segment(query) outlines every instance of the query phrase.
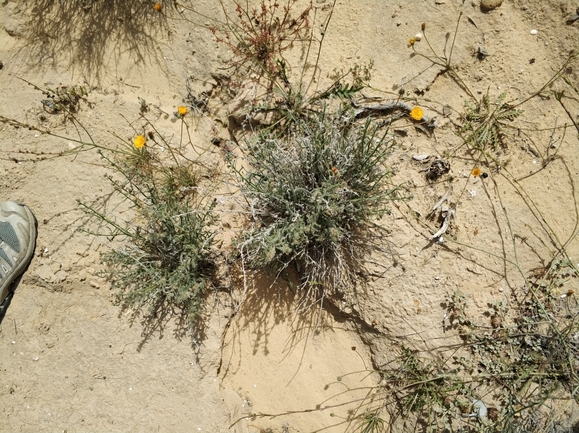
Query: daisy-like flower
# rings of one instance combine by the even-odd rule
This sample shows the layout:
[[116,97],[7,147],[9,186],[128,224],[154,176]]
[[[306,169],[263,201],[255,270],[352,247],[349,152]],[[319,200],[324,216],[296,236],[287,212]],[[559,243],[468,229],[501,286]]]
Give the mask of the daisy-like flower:
[[160,12],[162,9],[162,4],[160,3],[155,3],[153,7],[154,10]]
[[133,140],[133,144],[136,149],[140,149],[144,147],[146,143],[146,138],[142,135],[137,135]]
[[412,108],[409,114],[412,119],[415,120],[419,121],[423,119],[424,113],[421,107],[415,107],[413,108]]
[[471,170],[471,174],[473,177],[477,177],[481,175],[482,173],[481,169],[477,167],[476,167]]
[[179,106],[177,109],[178,112],[180,116],[184,116],[186,115],[188,111],[187,107],[183,106]]

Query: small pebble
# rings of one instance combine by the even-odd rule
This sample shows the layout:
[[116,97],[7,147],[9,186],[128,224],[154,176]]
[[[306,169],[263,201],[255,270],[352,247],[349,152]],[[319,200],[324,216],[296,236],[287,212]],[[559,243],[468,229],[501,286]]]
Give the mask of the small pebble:
[[536,35],[538,32],[538,30],[534,29],[533,28],[530,32],[531,35]]
[[483,12],[487,12],[497,8],[498,7],[503,3],[503,0],[481,0],[481,5],[480,5]]

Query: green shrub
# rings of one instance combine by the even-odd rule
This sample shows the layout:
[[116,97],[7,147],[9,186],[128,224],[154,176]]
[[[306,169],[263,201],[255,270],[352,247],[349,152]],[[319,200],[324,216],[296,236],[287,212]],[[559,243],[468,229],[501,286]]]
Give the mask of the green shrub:
[[505,102],[506,93],[502,93],[493,102],[487,92],[481,99],[473,104],[471,100],[465,103],[465,111],[462,117],[463,125],[461,129],[465,142],[477,150],[482,151],[497,150],[501,147],[506,147],[504,139],[509,128],[513,128],[508,124],[522,114],[522,110],[515,109],[512,101]]
[[101,154],[115,174],[108,177],[114,190],[108,200],[109,204],[117,201],[114,197],[120,198],[120,205],[116,205],[113,211],[107,209],[106,203],[91,205],[81,203],[86,212],[96,217],[101,224],[100,234],[112,238],[120,237],[123,245],[102,254],[102,261],[106,266],[103,272],[115,291],[115,298],[121,305],[139,310],[146,309],[152,318],[166,317],[167,313],[175,314],[193,324],[199,319],[204,307],[205,296],[212,285],[213,265],[210,253],[215,233],[211,227],[216,219],[213,212],[214,202],[199,193],[201,175],[197,164],[172,151],[168,143],[164,143],[172,158],[144,145],[144,137],[138,135],[131,153],[121,152],[114,154],[115,158]]
[[397,198],[396,188],[388,186],[389,171],[384,164],[394,141],[387,136],[388,130],[369,119],[360,125],[350,112],[342,110],[331,113],[324,108],[308,117],[295,118],[281,137],[270,130],[260,133],[248,146],[248,170],[239,170],[241,186],[253,219],[239,242],[240,251],[245,261],[252,267],[267,269],[278,275],[290,266],[296,270],[301,280],[301,287],[316,300],[322,300],[329,291],[347,292],[353,288],[364,268],[363,259],[381,229],[373,222],[387,212],[387,202]]
[[41,101],[46,111],[52,114],[63,112],[67,112],[71,114],[78,113],[80,102],[83,101],[87,102],[88,92],[83,86],[73,86],[60,86],[54,89],[48,89],[43,91],[44,95],[48,98]]

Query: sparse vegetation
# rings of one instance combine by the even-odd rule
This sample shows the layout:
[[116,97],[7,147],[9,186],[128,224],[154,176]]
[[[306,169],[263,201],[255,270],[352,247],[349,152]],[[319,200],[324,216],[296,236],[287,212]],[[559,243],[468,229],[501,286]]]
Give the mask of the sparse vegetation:
[[[127,201],[134,216],[127,221],[120,220],[110,215],[109,211],[84,204],[86,211],[105,224],[109,231],[97,233],[112,239],[121,238],[125,245],[114,248],[101,256],[106,267],[103,273],[111,283],[116,292],[116,300],[126,307],[147,310],[153,317],[160,316],[167,310],[185,317],[194,325],[204,308],[204,298],[212,286],[212,263],[210,247],[213,243],[214,233],[210,228],[215,219],[212,210],[213,204],[199,193],[198,175],[188,166],[161,166],[159,160],[149,154],[140,156],[134,162],[118,162],[105,158],[117,175],[109,177],[115,194]],[[122,179],[115,178],[120,174]]]
[[87,102],[88,91],[82,86],[60,86],[53,89],[47,89],[44,93],[47,99],[43,99],[41,102],[45,110],[52,114],[64,112],[72,114],[77,113],[81,101]]
[[[563,79],[565,90],[548,90],[548,84],[523,101],[507,100],[507,94],[475,96],[452,62],[462,10],[453,33],[447,33],[442,54],[436,51],[427,36],[428,22],[420,25],[428,52],[422,52],[417,37],[408,40],[414,54],[429,60],[451,78],[468,97],[454,129],[461,141],[453,150],[444,149],[443,175],[458,158],[470,166],[464,177],[427,174],[425,188],[435,196],[435,184],[448,183],[447,202],[452,183],[475,182],[488,198],[490,224],[497,223],[499,250],[489,251],[477,244],[459,241],[455,230],[430,238],[427,248],[438,247],[462,260],[464,251],[474,250],[498,260],[494,274],[506,287],[482,311],[472,312],[468,296],[458,289],[441,296],[444,340],[420,342],[422,350],[412,346],[412,340],[393,345],[389,363],[375,368],[381,381],[343,422],[348,432],[558,433],[559,405],[568,401],[579,403],[579,305],[576,295],[579,270],[566,249],[578,235],[577,222],[566,242],[561,242],[520,181],[496,158],[511,150],[508,132],[523,114],[522,105],[535,95],[554,96],[579,133],[574,107],[579,100],[578,86],[563,75],[564,67],[578,56],[573,53],[547,84]],[[378,225],[393,203],[407,198],[393,182],[388,158],[397,144],[390,132],[391,123],[404,115],[378,121],[370,109],[360,117],[352,108],[352,99],[361,92],[370,78],[371,63],[331,74],[332,84],[324,90],[310,90],[319,75],[319,61],[323,38],[331,17],[316,27],[312,1],[299,10],[297,0],[258,0],[256,9],[235,0],[235,11],[220,3],[226,22],[209,26],[217,42],[231,49],[231,76],[227,78],[236,93],[244,79],[260,90],[249,98],[241,116],[245,135],[237,140],[231,125],[228,131],[240,148],[226,151],[226,168],[233,172],[244,209],[230,208],[244,218],[227,264],[239,259],[244,273],[265,271],[298,282],[299,308],[305,309],[330,297],[350,300],[366,281],[366,259],[374,250],[390,251],[385,235],[396,228]],[[53,156],[96,148],[112,173],[108,178],[112,191],[93,202],[79,202],[94,224],[89,232],[115,242],[114,248],[102,254],[103,274],[111,283],[118,304],[155,320],[175,316],[194,333],[202,317],[208,293],[214,288],[216,217],[212,183],[220,181],[199,158],[199,150],[191,141],[187,121],[192,114],[203,116],[211,110],[209,89],[196,95],[187,79],[186,106],[178,106],[171,119],[181,127],[177,145],[165,138],[145,116],[155,107],[139,97],[140,119],[132,124],[135,134],[118,146],[79,141],[83,146]],[[63,86],[43,91],[45,98],[41,102],[46,113],[73,116],[89,93],[83,86]],[[510,203],[503,201],[498,188],[512,187],[539,226],[525,225],[540,247],[532,247],[512,226]],[[531,270],[522,268],[518,254],[521,243],[527,245],[543,266]],[[421,106],[404,110],[417,127],[425,116]],[[453,224],[465,201],[455,200],[449,208],[454,213],[444,223]],[[51,132],[1,117],[0,122],[45,133]],[[411,219],[427,225],[421,213],[413,211]],[[301,51],[300,65],[290,64],[295,51]],[[574,201],[576,181],[568,170]],[[314,27],[322,29],[320,38],[314,36]],[[430,138],[434,122],[431,129],[420,129]],[[545,157],[543,167],[555,158]]]
[[62,114],[65,120],[69,120],[74,121],[74,117],[78,112],[82,101],[90,106],[92,105],[88,100],[89,91],[84,86],[76,85],[62,85],[55,88],[42,88],[31,82],[22,78],[18,77],[19,79],[43,94],[45,98],[40,101],[44,111],[50,114]]
[[[568,291],[562,295],[555,290],[561,279],[577,278],[579,274],[573,266],[554,267],[529,287],[513,293],[511,308],[507,311],[502,300],[489,305],[486,324],[479,324],[467,311],[466,299],[462,293],[451,294],[446,305],[453,325],[463,324],[458,331],[464,344],[436,347],[427,353],[403,347],[393,362],[380,371],[384,385],[368,398],[368,406],[349,421],[354,431],[407,431],[421,425],[428,431],[442,431],[468,433],[568,431],[556,429],[563,426],[563,417],[553,402],[576,401],[579,388],[578,364],[579,354],[579,308],[573,293]],[[493,322],[493,317],[503,317],[501,322]],[[376,424],[381,426],[379,430],[371,430]]]
[[[525,189],[507,170],[503,170],[493,182],[497,189],[501,178],[515,187],[535,214],[540,226],[557,251],[551,259],[541,259],[548,264],[531,272],[521,269],[514,236],[504,235],[504,242],[512,245],[514,256],[510,258],[503,248],[505,267],[516,269],[523,284],[510,286],[510,295],[490,302],[483,316],[476,317],[469,311],[468,298],[461,290],[448,294],[445,301],[444,330],[460,337],[461,343],[449,345],[424,343],[432,349],[418,350],[404,344],[390,363],[379,369],[383,384],[367,397],[367,404],[348,419],[349,431],[362,432],[367,431],[396,432],[420,430],[430,432],[510,432],[515,433],[572,431],[570,418],[563,414],[566,401],[576,405],[579,388],[578,360],[579,356],[579,304],[574,296],[579,270],[569,258],[565,248],[577,235],[576,230],[566,244],[562,244]],[[426,36],[427,23],[421,26],[430,54],[426,55],[417,51],[418,39],[408,41],[414,52],[442,68],[470,98],[465,104],[458,130],[462,142],[452,156],[462,148],[468,150],[459,156],[472,161],[475,167],[483,161],[490,166],[498,152],[506,152],[508,131],[514,129],[510,122],[523,114],[521,106],[533,97],[541,94],[557,80],[565,82],[571,95],[577,91],[563,74],[577,54],[571,53],[565,63],[542,88],[523,101],[506,101],[506,92],[493,99],[488,92],[478,100],[451,63],[458,23],[454,35],[447,34],[443,55],[438,55]],[[501,212],[496,207],[497,226],[501,218],[513,230],[506,205],[501,201]],[[565,91],[557,90],[554,95],[570,118],[570,112],[561,101],[566,97]],[[481,251],[481,246],[460,244],[460,246]],[[570,178],[572,195],[575,190],[575,182]]]
[[235,2],[235,15],[221,1],[221,6],[226,20],[224,28],[210,27],[217,41],[224,44],[231,49],[234,56],[230,63],[235,69],[235,73],[240,75],[257,74],[256,82],[265,79],[265,88],[269,91],[283,83],[285,87],[289,85],[287,74],[288,63],[284,56],[284,52],[292,49],[297,42],[307,41],[310,30],[310,13],[312,9],[311,0],[304,10],[296,11],[297,0],[287,0],[283,3],[271,0],[261,0],[259,6],[254,8],[240,2]]
[[[95,221],[99,228],[94,234],[121,241],[121,245],[102,254],[102,261],[106,266],[102,273],[111,283],[115,293],[116,300],[125,307],[144,311],[150,318],[162,320],[167,314],[179,316],[189,328],[195,331],[204,308],[205,298],[212,286],[214,265],[211,253],[215,232],[212,227],[216,220],[213,209],[215,203],[204,191],[201,181],[202,176],[209,174],[200,162],[185,155],[187,143],[172,144],[159,135],[152,125],[146,121],[145,128],[151,130],[149,142],[144,135],[136,135],[131,146],[111,152],[99,152],[114,174],[107,176],[114,191],[97,203],[80,203],[82,207]],[[179,106],[180,122],[187,129],[184,117],[187,109]],[[109,210],[110,203],[115,203],[115,212]]]
[[[243,112],[231,113],[235,117],[242,118],[241,128],[247,131],[260,127],[276,127],[281,130],[291,127],[291,122],[300,117],[306,117],[317,111],[316,105],[322,100],[331,98],[350,99],[360,91],[370,79],[373,61],[363,64],[355,64],[345,70],[335,71],[331,74],[332,83],[324,89],[318,89],[321,70],[319,62],[324,40],[336,4],[335,0],[321,9],[328,12],[326,17],[320,21],[320,12],[310,0],[300,9],[298,0],[287,0],[280,2],[269,0],[261,0],[254,9],[250,4],[234,1],[235,13],[227,6],[227,2],[219,1],[225,18],[223,23],[212,18],[213,24],[208,27],[218,43],[230,48],[232,55],[227,61],[229,74],[227,78],[229,96],[240,96],[250,88],[251,92],[244,94]],[[186,8],[195,14],[207,19],[192,7]],[[295,58],[297,52],[301,53],[298,61],[290,61],[287,57]]]
[[464,138],[465,143],[472,148],[481,151],[485,151],[496,150],[500,147],[506,147],[504,137],[510,127],[509,123],[517,117],[521,115],[522,111],[515,108],[512,102],[505,102],[506,93],[502,93],[493,102],[488,92],[481,99],[473,104],[467,101],[465,104],[465,111],[463,115],[463,124],[460,131]]

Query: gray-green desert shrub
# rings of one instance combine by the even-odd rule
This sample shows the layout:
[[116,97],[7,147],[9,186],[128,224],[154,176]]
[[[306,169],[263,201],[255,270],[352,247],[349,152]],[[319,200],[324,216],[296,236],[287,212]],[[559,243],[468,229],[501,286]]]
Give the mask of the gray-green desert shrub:
[[356,120],[351,112],[343,110],[331,112],[323,108],[309,116],[294,119],[281,137],[271,130],[260,133],[248,145],[248,169],[238,171],[251,219],[250,224],[239,241],[240,252],[246,263],[252,267],[271,270],[276,275],[291,267],[297,272],[306,299],[318,301],[331,292],[346,292],[352,290],[364,268],[364,257],[381,229],[374,222],[387,211],[387,203],[397,197],[397,189],[388,183],[390,172],[386,166],[386,159],[393,144],[387,128],[369,119],[361,122]]
[[[199,192],[202,169],[193,161],[173,152],[169,143],[165,142],[172,159],[145,145],[145,137],[140,135],[135,140],[135,148],[129,153],[125,152],[108,155],[101,153],[114,175],[108,176],[112,186],[112,192],[107,199],[109,203],[81,204],[86,211],[100,222],[99,234],[122,241],[121,245],[102,254],[101,258],[105,266],[103,274],[111,283],[117,302],[136,311],[144,310],[151,318],[161,318],[170,313],[191,324],[197,323],[204,308],[206,294],[212,286],[214,265],[211,255],[211,247],[214,242],[215,231],[212,227],[216,219],[213,209],[214,202]],[[112,211],[108,208],[115,202],[119,202]]]

